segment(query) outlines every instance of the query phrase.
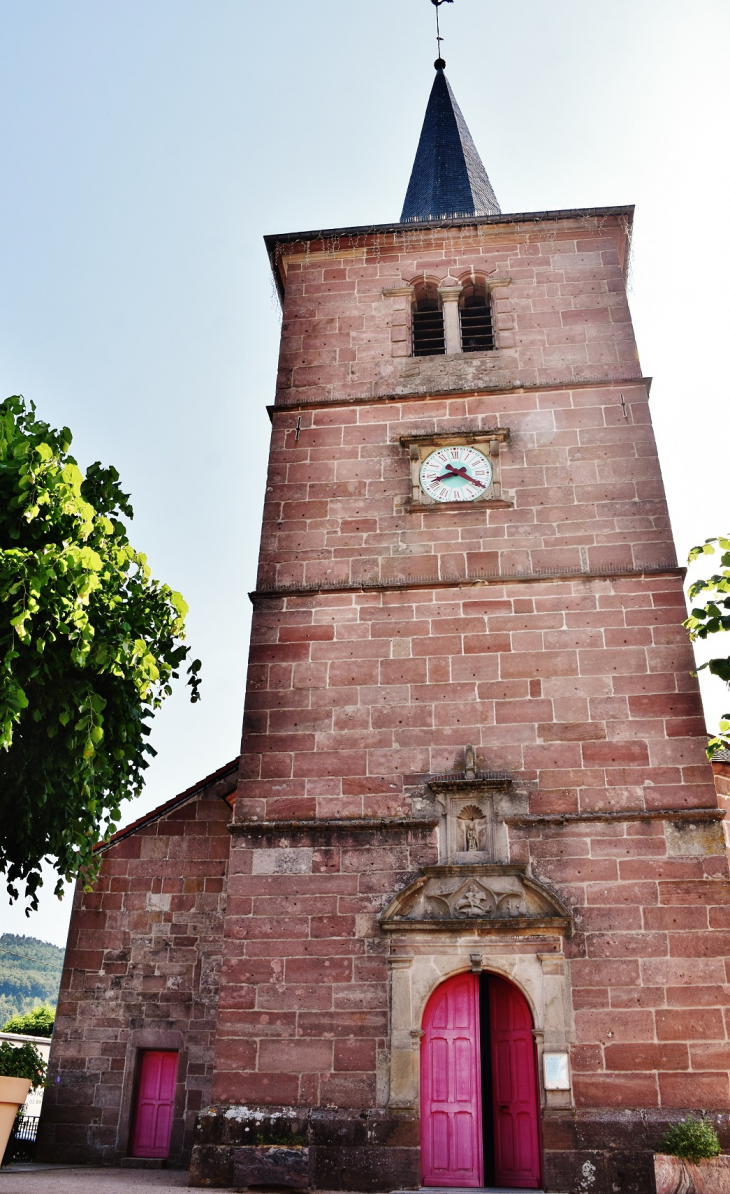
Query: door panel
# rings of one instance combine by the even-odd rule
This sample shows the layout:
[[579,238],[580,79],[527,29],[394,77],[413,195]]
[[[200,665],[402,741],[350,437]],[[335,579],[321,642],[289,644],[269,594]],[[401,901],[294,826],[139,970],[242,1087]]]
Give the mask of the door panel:
[[515,986],[495,976],[490,976],[490,1024],[494,1129],[495,1184],[520,1189],[537,1189],[540,1184],[540,1157],[536,1068],[531,1014],[525,998]]
[[473,1072],[472,1055],[475,1050],[474,1043],[467,1038],[459,1037],[453,1041],[454,1057],[454,1067],[455,1099],[456,1103],[461,1105],[471,1103],[474,1095],[473,1086],[474,1076]]
[[431,1041],[430,1051],[431,1059],[432,1089],[432,1097],[436,1103],[444,1103],[448,1101],[448,1045],[446,1040],[442,1038],[437,1038]]
[[423,1177],[424,1185],[441,1186],[481,1187],[483,1182],[479,1030],[478,975],[463,973],[443,983],[432,996],[427,1006],[423,1022],[424,1035],[421,1045],[421,1128]]
[[178,1052],[146,1050],[141,1056],[131,1148],[131,1155],[141,1157],[164,1158],[168,1156],[172,1124],[175,1088],[178,1064]]

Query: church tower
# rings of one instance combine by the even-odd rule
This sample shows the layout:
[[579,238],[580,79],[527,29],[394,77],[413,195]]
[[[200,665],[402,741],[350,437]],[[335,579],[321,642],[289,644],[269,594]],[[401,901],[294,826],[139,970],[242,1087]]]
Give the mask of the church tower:
[[696,1109],[730,1111],[726,1022],[729,888],[725,847],[691,652],[684,631],[683,572],[678,568],[625,287],[633,208],[618,207],[503,214],[439,60],[401,220],[390,225],[279,234],[265,238],[284,312],[252,637],[241,763],[233,824],[213,1099],[198,1121],[192,1180],[206,1185],[279,1185],[371,1191],[420,1186],[643,1192],[651,1188],[651,1153],[667,1124]]

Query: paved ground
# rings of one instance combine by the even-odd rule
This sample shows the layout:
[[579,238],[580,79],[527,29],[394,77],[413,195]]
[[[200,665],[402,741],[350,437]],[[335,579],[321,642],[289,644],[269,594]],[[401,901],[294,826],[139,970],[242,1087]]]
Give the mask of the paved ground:
[[146,1189],[152,1194],[164,1194],[188,1185],[188,1170],[146,1170],[86,1167],[70,1168],[50,1167],[36,1168],[15,1166],[0,1171],[0,1194],[144,1194]]
[[[146,1189],[151,1194],[164,1194],[188,1185],[188,1170],[147,1170],[87,1167],[65,1168],[52,1166],[36,1167],[13,1166],[0,1171],[0,1194],[145,1194]],[[394,1191],[393,1194],[478,1194],[471,1190],[422,1190],[418,1191]],[[493,1187],[481,1194],[515,1194],[515,1192]],[[541,1190],[532,1194],[542,1194]],[[318,1194],[329,1194],[323,1191]]]

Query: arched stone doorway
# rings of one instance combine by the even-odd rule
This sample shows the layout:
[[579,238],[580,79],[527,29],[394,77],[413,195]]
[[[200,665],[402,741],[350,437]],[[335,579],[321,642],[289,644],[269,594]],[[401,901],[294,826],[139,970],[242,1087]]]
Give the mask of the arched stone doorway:
[[493,1184],[512,1189],[538,1189],[541,1177],[539,1094],[532,1012],[518,986],[491,972],[457,974],[439,985],[428,1001],[423,1018],[421,1046],[421,1130],[423,1182],[426,1186],[476,1188]]

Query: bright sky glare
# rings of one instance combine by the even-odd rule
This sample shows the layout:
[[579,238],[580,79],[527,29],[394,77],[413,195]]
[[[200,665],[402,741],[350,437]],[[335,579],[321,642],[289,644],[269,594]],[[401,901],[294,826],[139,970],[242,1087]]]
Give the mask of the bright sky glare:
[[[270,427],[264,406],[273,399],[279,324],[262,237],[265,233],[392,221],[399,216],[433,75],[435,10],[427,0],[107,0],[0,0],[0,116],[5,174],[1,208],[0,393],[24,392],[51,423],[70,425],[81,465],[97,460],[117,466],[136,510],[131,541],[148,555],[155,574],[182,591],[190,605],[189,640],[203,660],[203,701],[191,707],[181,686],[157,720],[153,741],[158,751],[143,798],[128,807],[128,821],[198,780],[238,753],[249,625]],[[441,8],[447,73],[504,212],[637,203],[631,303],[645,373],[654,376],[651,405],[679,554],[695,542],[730,529],[727,490],[728,405],[725,357],[730,240],[725,229],[729,173],[725,141],[730,118],[727,63],[730,9],[725,0],[614,0],[609,6],[577,0],[458,0]],[[56,902],[48,885],[40,913],[29,918],[0,898],[0,927],[64,944],[70,901]],[[724,686],[713,680],[705,693],[710,717],[724,711]]]

